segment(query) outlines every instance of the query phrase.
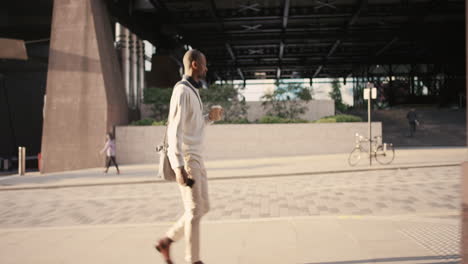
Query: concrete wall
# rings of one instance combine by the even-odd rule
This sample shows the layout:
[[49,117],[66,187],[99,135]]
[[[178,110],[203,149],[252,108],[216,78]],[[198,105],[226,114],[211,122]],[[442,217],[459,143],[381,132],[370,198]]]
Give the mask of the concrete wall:
[[[261,158],[300,155],[329,154],[350,152],[354,146],[354,136],[356,132],[367,135],[368,128],[367,123],[332,123],[328,124],[273,124],[229,125],[213,125],[207,128],[205,147],[205,160],[230,159]],[[160,126],[148,126],[142,127],[132,126],[116,127],[117,161],[122,164],[157,163],[159,157],[155,151],[155,146],[159,144],[163,139],[166,127]],[[382,128],[381,123],[373,123],[373,136],[381,135]]]
[[[334,115],[335,113],[334,100],[313,100],[304,105],[309,109],[305,113],[300,116],[301,119],[312,121],[317,120],[323,117],[328,116]],[[248,108],[247,114],[248,116],[248,120],[252,122],[259,119],[264,116],[265,116],[267,111],[262,107],[262,102],[256,101],[258,102],[247,102]],[[142,118],[153,118],[152,105],[147,105],[143,104],[140,109]]]
[[103,146],[105,139],[105,134],[113,129],[114,125],[124,125],[128,123],[128,110],[125,92],[113,42],[114,42],[110,20],[104,1],[85,0],[81,1],[54,0],[53,15],[47,82],[44,125],[43,129],[42,152],[43,157],[42,172],[55,172],[103,166],[105,157],[98,152]]

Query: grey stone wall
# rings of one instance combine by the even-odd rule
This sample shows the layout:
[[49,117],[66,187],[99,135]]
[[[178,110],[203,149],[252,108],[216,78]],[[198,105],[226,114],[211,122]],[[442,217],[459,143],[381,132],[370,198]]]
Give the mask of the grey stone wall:
[[[368,127],[367,123],[327,123],[322,124],[265,124],[233,125],[213,125],[206,128],[205,151],[204,155],[206,160],[233,159],[261,158],[302,155],[345,153],[350,152],[354,146],[354,136],[356,132],[367,136]],[[163,139],[166,127],[160,126],[151,126],[141,127],[124,126],[116,128],[117,159],[120,164],[158,163],[159,157],[155,151],[155,146],[159,144]],[[381,135],[382,127],[381,123],[373,123],[373,136]]]

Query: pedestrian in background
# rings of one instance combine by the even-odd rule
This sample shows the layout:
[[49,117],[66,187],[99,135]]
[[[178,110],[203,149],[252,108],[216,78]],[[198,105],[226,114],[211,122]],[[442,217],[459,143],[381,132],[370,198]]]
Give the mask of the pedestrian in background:
[[410,132],[409,135],[409,137],[413,137],[416,131],[416,126],[420,124],[419,123],[418,119],[417,114],[414,108],[411,108],[409,112],[407,114],[406,118],[408,119]]
[[113,163],[117,170],[117,174],[121,174],[117,163],[115,158],[116,150],[116,146],[114,138],[112,133],[107,133],[106,138],[106,142],[104,148],[100,151],[101,155],[105,150],[106,154],[106,167],[104,173],[107,173],[110,166],[111,166],[111,162]]

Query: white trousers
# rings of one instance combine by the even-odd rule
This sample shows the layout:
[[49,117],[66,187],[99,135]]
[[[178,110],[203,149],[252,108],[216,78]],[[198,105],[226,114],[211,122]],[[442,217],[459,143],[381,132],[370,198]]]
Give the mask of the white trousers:
[[172,241],[177,241],[184,237],[186,249],[185,256],[185,260],[190,263],[200,261],[200,223],[201,217],[209,211],[209,202],[207,181],[206,170],[202,159],[197,157],[189,156],[185,156],[185,168],[187,172],[195,181],[195,182],[192,188],[179,185],[184,207],[184,213],[178,221],[170,228],[166,234]]

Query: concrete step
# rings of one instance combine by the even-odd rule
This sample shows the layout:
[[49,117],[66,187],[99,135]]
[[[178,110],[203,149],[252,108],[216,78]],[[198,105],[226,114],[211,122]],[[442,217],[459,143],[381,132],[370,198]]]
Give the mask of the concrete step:
[[[466,113],[465,109],[442,109],[426,107],[421,109],[415,108],[421,125],[416,128],[416,133],[414,137],[408,137],[409,133],[409,126],[406,115],[410,108],[399,108],[387,110],[372,110],[372,122],[382,122],[383,138],[385,142],[391,142],[397,146],[409,147],[416,146],[466,146]],[[367,111],[363,110],[356,110],[349,113],[361,117],[367,121]]]

